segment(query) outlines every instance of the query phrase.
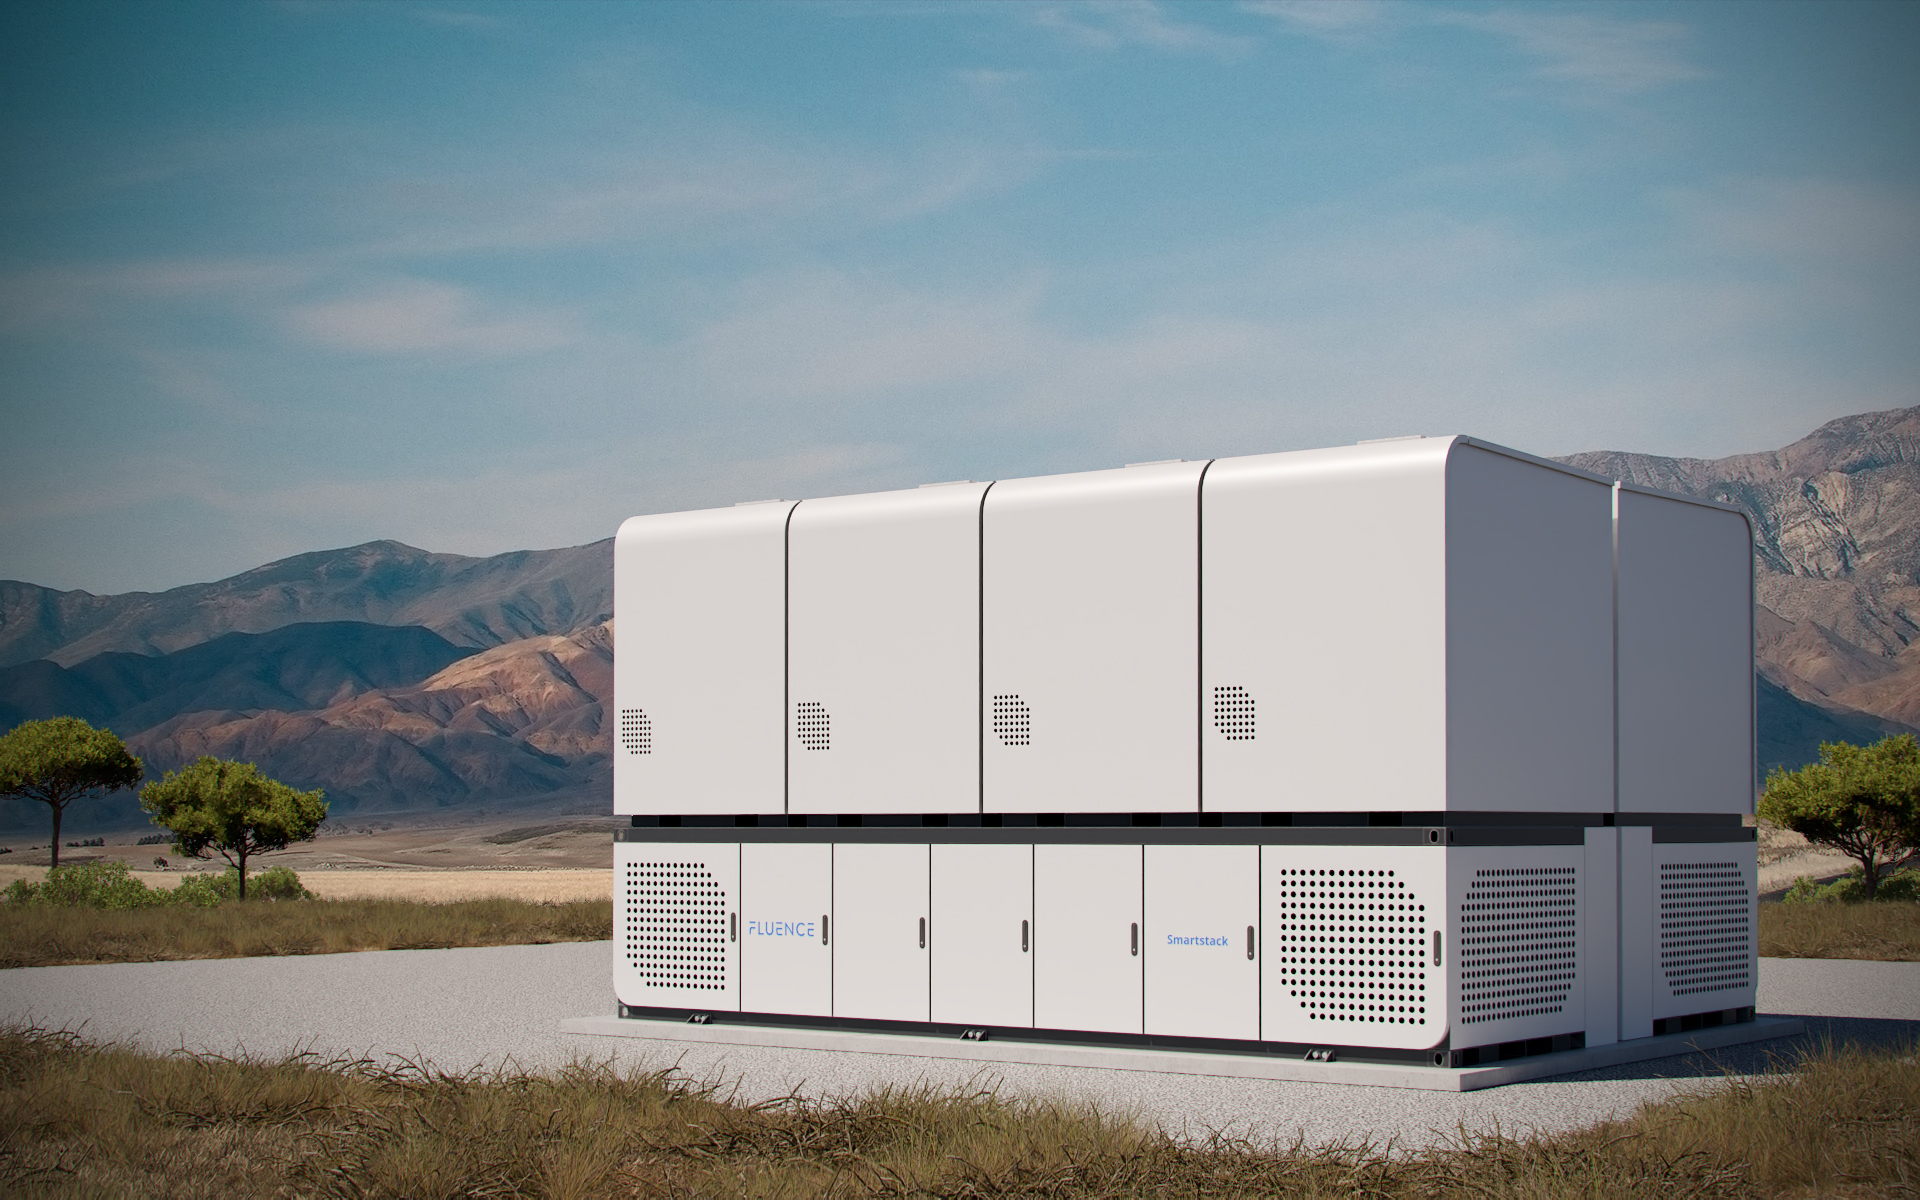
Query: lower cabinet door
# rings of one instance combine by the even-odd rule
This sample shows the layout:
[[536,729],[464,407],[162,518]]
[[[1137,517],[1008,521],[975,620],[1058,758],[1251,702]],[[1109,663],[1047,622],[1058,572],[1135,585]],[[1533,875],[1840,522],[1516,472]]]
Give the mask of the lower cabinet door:
[[1040,1028],[1138,1034],[1143,1033],[1142,984],[1142,846],[1039,845],[1034,848],[1034,1025]]
[[930,1020],[930,956],[928,952],[930,907],[930,846],[926,844],[888,845],[841,843],[833,847],[834,906],[830,941],[833,953],[833,1015],[837,1017],[922,1022]]
[[931,903],[930,946],[932,977],[931,1011],[934,1022],[1023,1028],[1033,1025],[1033,845],[953,845],[931,847]]
[[618,842],[614,849],[614,914],[613,971],[615,995],[621,1003],[635,1007],[717,1011],[738,1010],[740,992],[737,932],[740,852],[739,843],[695,844]]
[[1259,847],[1249,846],[1146,846],[1144,853],[1145,893],[1145,1033],[1155,1035],[1254,1040],[1260,1037],[1259,890]]
[[740,971],[742,1012],[827,1016],[832,1014],[833,964],[832,948],[833,848],[830,844],[746,844],[741,846]]

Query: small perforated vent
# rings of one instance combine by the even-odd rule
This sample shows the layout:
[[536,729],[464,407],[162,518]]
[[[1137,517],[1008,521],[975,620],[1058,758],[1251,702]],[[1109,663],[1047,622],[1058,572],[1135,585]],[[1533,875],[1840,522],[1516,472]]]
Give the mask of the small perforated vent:
[[1750,900],[1744,874],[1737,862],[1694,864],[1662,864],[1660,876],[1661,964],[1670,993],[1676,997],[1749,986],[1751,982],[1751,927]]
[[1003,694],[993,696],[992,713],[993,731],[1006,746],[1029,746],[1031,739],[1031,712],[1025,701],[1018,694]]
[[651,720],[640,708],[624,708],[619,710],[619,737],[622,748],[629,754],[651,754]]
[[1213,710],[1216,729],[1228,740],[1255,740],[1256,720],[1255,701],[1243,686],[1216,686],[1213,690]]
[[1282,870],[1280,874],[1279,981],[1310,1019],[1334,1022],[1415,1025],[1427,1024],[1427,924],[1424,904],[1392,870]]
[[1561,1012],[1576,978],[1577,933],[1575,868],[1569,867],[1515,867],[1477,869],[1461,909],[1460,962],[1462,1020],[1468,1024]]
[[822,704],[817,702],[798,702],[796,714],[796,731],[798,739],[804,748],[809,751],[830,749],[830,719]]
[[625,878],[625,954],[644,985],[665,988],[705,990],[726,989],[726,892],[701,862],[629,862]]

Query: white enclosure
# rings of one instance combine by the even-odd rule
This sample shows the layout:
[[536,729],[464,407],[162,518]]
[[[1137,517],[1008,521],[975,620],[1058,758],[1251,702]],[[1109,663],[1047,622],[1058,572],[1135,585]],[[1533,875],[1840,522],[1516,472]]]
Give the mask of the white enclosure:
[[632,818],[615,847],[614,982],[625,1014],[1165,1045],[1456,1067],[1752,1019],[1755,976],[1754,762],[1751,531],[1737,509],[1625,485],[1467,437],[1444,437],[637,517],[616,538],[615,810]]

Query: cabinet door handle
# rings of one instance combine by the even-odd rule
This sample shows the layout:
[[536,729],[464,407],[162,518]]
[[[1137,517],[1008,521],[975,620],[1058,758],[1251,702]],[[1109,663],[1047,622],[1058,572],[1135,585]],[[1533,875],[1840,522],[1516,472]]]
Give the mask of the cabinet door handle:
[[1131,924],[1131,954],[1138,957],[1139,951],[1139,926],[1137,922]]
[[1432,947],[1433,965],[1437,967],[1442,964],[1442,935],[1440,930],[1435,929],[1432,936]]
[[737,912],[729,914],[730,941],[737,941],[738,931]]
[[1029,952],[1029,921],[1024,919],[1021,923],[1021,948],[1023,953]]
[[828,944],[828,915],[823,914],[820,927],[822,944],[824,945]]
[[925,949],[927,944],[926,918],[922,916],[919,920],[919,948]]
[[1252,961],[1255,957],[1255,926],[1249,925],[1246,931],[1247,942],[1246,951],[1247,960]]

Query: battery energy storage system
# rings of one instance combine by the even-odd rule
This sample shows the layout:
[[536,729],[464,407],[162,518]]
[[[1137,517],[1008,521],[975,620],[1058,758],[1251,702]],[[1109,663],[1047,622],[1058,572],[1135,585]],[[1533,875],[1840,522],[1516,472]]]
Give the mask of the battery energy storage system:
[[1737,509],[1615,482],[1468,437],[1445,437],[646,516],[625,521],[616,540],[615,811],[632,819],[615,844],[613,983],[621,1015],[1148,1045],[1454,1067],[1752,1019],[1756,983],[1753,698],[1753,599],[1749,524]]

